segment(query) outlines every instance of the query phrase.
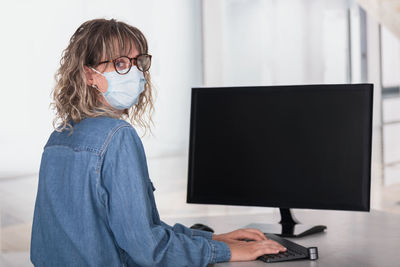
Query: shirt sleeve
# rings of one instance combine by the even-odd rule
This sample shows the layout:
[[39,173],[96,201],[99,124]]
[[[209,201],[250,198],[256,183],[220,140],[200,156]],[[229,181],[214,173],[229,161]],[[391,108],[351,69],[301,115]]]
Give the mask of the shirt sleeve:
[[128,253],[133,261],[140,266],[205,266],[210,263],[229,261],[231,256],[230,250],[226,243],[210,239],[210,234],[199,233],[178,224],[173,227],[164,224],[156,224],[153,219],[153,207],[151,203],[148,187],[150,180],[148,176],[146,159],[141,141],[136,132],[132,127],[125,126],[120,128],[114,133],[107,146],[102,165],[102,185],[105,190],[104,204],[106,208],[108,223],[119,247]]
[[162,221],[161,220],[161,224],[165,227],[171,229],[176,233],[183,233],[186,235],[191,237],[196,236],[202,236],[210,240],[212,240],[213,233],[211,232],[201,230],[197,229],[192,229],[185,226],[181,224],[177,223],[173,226],[173,227],[169,225]]

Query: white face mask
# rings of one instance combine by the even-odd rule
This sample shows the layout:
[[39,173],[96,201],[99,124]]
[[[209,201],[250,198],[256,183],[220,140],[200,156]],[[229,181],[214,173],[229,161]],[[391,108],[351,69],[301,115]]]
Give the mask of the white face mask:
[[129,108],[138,103],[139,95],[144,91],[145,81],[146,83],[143,73],[133,66],[131,70],[127,74],[121,75],[115,71],[111,72],[106,72],[103,74],[93,68],[90,68],[97,73],[103,75],[106,79],[108,83],[107,93],[102,93],[107,102],[111,106],[116,109],[121,110]]

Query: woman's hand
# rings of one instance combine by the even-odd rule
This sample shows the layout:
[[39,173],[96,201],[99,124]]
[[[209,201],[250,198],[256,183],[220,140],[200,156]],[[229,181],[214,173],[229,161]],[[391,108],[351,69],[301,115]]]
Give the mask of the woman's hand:
[[[280,252],[286,251],[286,248],[276,242],[272,240],[267,239],[263,233],[260,230],[251,228],[245,228],[243,229],[239,229],[228,233],[216,235],[218,234],[213,234],[213,239],[219,241],[225,242],[230,248],[231,252],[231,257],[230,261],[248,261],[257,259],[260,256],[266,254],[276,254]],[[248,240],[255,240],[251,242],[241,241],[245,239]]]
[[230,261],[249,261],[256,260],[260,256],[267,254],[276,254],[286,251],[286,248],[276,242],[272,240],[254,241],[249,242],[243,241],[234,241],[232,242],[226,242],[230,248],[231,252],[231,256]]
[[218,241],[233,240],[243,240],[245,239],[258,241],[267,240],[265,236],[260,230],[252,228],[242,228],[244,229],[239,229],[228,233],[222,234],[215,234],[213,235],[213,239]]

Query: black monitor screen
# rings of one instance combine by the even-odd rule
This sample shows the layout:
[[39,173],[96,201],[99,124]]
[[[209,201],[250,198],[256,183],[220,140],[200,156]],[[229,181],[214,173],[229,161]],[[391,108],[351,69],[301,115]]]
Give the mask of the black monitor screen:
[[370,207],[370,178],[373,84],[335,85],[270,86],[264,87],[192,88],[192,96],[189,159],[189,172],[187,202],[193,203],[257,206],[294,208],[353,210],[368,211]]

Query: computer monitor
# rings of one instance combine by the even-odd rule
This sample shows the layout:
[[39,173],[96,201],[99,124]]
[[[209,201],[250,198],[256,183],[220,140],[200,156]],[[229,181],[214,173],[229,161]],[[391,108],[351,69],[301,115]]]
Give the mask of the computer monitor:
[[324,230],[324,226],[308,228],[300,227],[291,214],[290,208],[365,211],[370,210],[370,184],[373,88],[373,84],[339,84],[333,85],[258,86],[244,87],[192,88],[187,203],[274,207],[280,208],[282,220],[278,230],[274,228],[270,231],[285,236],[301,236],[306,234]]

